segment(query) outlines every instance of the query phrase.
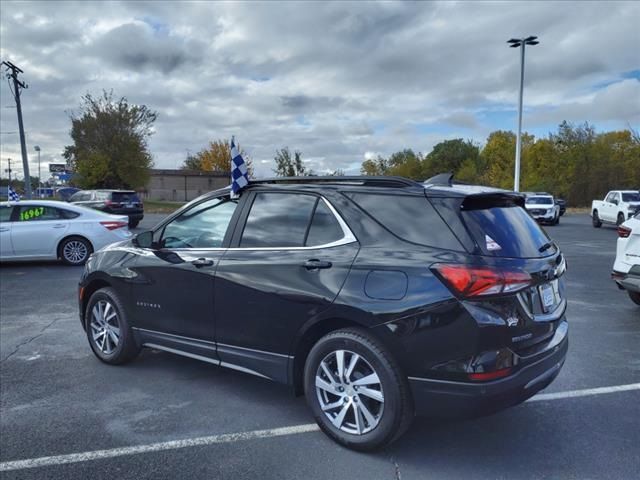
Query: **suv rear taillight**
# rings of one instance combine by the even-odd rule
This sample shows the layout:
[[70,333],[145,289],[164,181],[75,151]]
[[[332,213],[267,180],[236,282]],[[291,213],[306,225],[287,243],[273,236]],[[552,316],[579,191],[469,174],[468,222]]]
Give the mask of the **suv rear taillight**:
[[630,228],[623,226],[618,226],[618,234],[620,238],[627,238],[631,235],[632,231]]
[[128,222],[124,221],[101,221],[100,224],[109,230],[113,230],[126,227],[128,226]]
[[512,293],[529,287],[532,282],[531,276],[526,272],[519,270],[510,270],[487,267],[480,267],[451,264],[437,264],[432,267],[446,284],[458,295],[464,297],[471,297]]

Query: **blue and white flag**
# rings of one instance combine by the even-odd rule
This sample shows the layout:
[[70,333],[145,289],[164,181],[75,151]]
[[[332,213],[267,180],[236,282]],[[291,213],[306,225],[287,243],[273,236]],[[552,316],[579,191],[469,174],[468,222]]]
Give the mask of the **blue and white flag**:
[[248,176],[248,171],[247,166],[242,156],[236,146],[234,137],[232,137],[230,146],[231,150],[232,167],[231,170],[231,198],[238,198],[240,193],[241,189],[248,185],[249,181]]
[[16,202],[20,200],[20,196],[16,191],[15,192],[11,186],[8,186],[8,200],[10,201],[14,201]]

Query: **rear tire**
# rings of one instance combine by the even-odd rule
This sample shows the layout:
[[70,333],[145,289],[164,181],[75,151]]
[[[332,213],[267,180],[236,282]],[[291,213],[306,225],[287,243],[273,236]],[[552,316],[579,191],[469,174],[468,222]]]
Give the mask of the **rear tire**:
[[625,220],[624,216],[622,213],[618,213],[617,219],[616,222],[616,226],[620,226]]
[[594,210],[592,214],[592,224],[594,228],[600,228],[602,225],[602,223],[600,219],[599,218],[598,211],[596,210]]
[[129,220],[129,222],[128,226],[130,229],[135,228],[137,227],[140,221],[138,220]]
[[61,242],[58,248],[59,256],[65,264],[72,266],[77,266],[84,265],[93,251],[93,247],[89,241],[82,237],[75,236],[73,237],[68,237]]
[[413,403],[407,379],[387,349],[374,337],[365,330],[353,328],[334,331],[320,339],[311,350],[305,364],[304,376],[305,394],[316,421],[323,432],[338,443],[348,448],[360,451],[369,451],[381,448],[391,443],[404,433],[410,425],[414,414]]
[[631,300],[638,305],[640,305],[640,293],[638,292],[627,291],[628,294]]
[[116,292],[111,288],[103,288],[94,292],[89,301],[85,312],[86,332],[91,349],[99,360],[108,364],[115,365],[126,363],[132,360],[139,354],[141,347],[136,343],[122,303]]

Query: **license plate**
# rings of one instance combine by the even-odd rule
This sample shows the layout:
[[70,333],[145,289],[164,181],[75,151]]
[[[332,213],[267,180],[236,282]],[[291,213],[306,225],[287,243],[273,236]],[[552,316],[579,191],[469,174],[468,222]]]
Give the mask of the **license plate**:
[[545,312],[548,312],[550,308],[554,306],[556,297],[552,284],[546,284],[539,287],[540,296],[543,308]]
[[126,206],[124,207],[129,208],[134,208],[134,205],[132,203],[128,203],[124,205]]

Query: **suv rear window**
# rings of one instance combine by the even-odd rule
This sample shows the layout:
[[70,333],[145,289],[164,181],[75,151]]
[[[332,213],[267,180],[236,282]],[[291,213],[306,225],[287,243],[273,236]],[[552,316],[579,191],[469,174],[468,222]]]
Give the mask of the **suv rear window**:
[[116,203],[139,203],[140,201],[138,196],[136,192],[112,192],[112,196],[111,200]]
[[463,200],[459,198],[433,198],[431,200],[436,209],[441,213],[470,253],[500,257],[525,258],[535,258],[544,257],[555,253],[556,249],[552,246],[542,248],[551,242],[546,234],[524,209],[514,202],[504,198],[493,201],[489,198],[483,200],[471,206],[463,207]]
[[409,242],[451,250],[463,251],[462,246],[450,229],[428,201],[426,197],[414,195],[393,195],[362,193],[347,193],[349,197],[378,222],[398,237]]

